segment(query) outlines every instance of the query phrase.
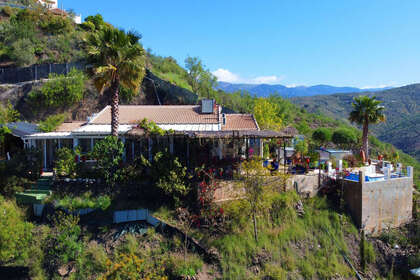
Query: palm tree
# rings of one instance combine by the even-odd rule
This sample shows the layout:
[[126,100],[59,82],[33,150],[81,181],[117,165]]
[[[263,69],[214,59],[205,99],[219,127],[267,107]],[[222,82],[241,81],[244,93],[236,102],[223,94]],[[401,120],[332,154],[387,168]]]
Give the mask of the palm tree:
[[363,134],[362,136],[363,148],[366,158],[369,156],[368,151],[368,136],[369,124],[374,124],[385,121],[384,107],[380,105],[383,102],[376,99],[375,95],[371,98],[367,96],[361,96],[354,98],[352,105],[354,109],[350,112],[349,119],[351,122],[356,123],[363,126]]
[[119,113],[118,109],[119,101],[119,90],[120,86],[137,92],[144,77],[145,73],[145,52],[139,42],[141,36],[131,32],[126,33],[122,30],[107,26],[97,32],[90,34],[86,40],[86,47],[89,57],[89,61],[93,66],[93,77],[95,85],[99,92],[103,92],[105,88],[109,88],[112,92],[111,109],[111,134],[118,137]]

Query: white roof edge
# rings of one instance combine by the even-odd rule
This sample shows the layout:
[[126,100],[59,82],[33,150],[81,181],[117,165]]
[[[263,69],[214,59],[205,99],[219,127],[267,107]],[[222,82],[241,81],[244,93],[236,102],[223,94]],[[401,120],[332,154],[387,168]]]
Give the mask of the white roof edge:
[[106,106],[100,111],[96,114],[95,114],[93,118],[88,121],[87,124],[90,124],[101,114],[109,107],[111,106],[109,105]]
[[26,139],[46,139],[65,138],[71,138],[71,132],[48,132],[46,133],[38,133],[27,135],[22,138]]
[[252,117],[256,126],[258,131],[260,130],[260,128],[257,121],[256,120],[254,114],[250,114]]

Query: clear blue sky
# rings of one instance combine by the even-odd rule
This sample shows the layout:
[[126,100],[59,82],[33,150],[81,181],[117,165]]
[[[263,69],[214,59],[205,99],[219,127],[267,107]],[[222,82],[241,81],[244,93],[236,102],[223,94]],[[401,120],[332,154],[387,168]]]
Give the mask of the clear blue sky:
[[378,86],[399,85],[420,82],[420,1],[354,0],[343,1],[309,0],[236,1],[232,0],[176,0],[155,0],[151,1],[135,0],[113,1],[109,0],[60,0],[65,9],[72,8],[84,16],[101,13],[106,21],[128,30],[133,29],[139,31],[143,36],[142,42],[145,48],[151,48],[155,54],[174,57],[183,66],[186,55],[201,57],[207,67],[221,78],[236,82],[255,82],[264,81],[289,85],[303,85],[326,84],[341,86],[374,87]]

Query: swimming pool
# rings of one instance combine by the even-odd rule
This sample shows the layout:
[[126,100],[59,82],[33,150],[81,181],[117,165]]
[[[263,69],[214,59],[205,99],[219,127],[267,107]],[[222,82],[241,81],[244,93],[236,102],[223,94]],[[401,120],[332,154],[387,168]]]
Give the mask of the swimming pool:
[[[368,182],[381,181],[385,180],[385,176],[380,176],[382,175],[376,176],[370,176],[366,175],[365,178],[365,182]],[[345,177],[345,179],[353,181],[359,181],[359,174],[351,173],[349,175]],[[396,175],[395,178],[397,177]],[[394,178],[393,176],[392,178]]]

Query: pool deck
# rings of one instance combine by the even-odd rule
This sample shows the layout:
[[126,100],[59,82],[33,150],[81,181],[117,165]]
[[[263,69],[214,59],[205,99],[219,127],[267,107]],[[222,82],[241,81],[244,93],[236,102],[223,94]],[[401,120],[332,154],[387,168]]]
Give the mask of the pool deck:
[[413,194],[413,167],[408,167],[408,176],[395,178],[390,176],[383,180],[377,181],[365,181],[366,175],[365,171],[360,171],[358,178],[362,178],[362,181],[348,180],[346,179],[342,180],[344,191],[344,198],[349,209],[356,223],[360,228],[364,228],[366,232],[375,234],[380,233],[384,228],[397,227],[412,220]]

